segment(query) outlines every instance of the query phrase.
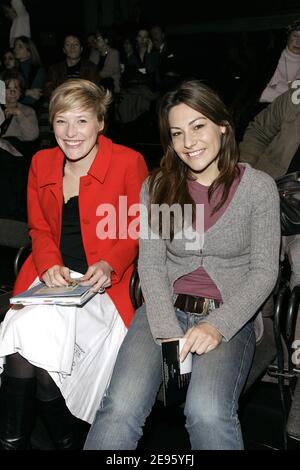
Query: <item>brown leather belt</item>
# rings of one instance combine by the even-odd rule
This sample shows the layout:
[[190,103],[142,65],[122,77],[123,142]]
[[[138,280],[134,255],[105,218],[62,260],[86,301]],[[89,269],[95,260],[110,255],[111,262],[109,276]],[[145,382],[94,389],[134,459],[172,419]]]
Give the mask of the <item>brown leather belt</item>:
[[206,315],[212,310],[220,306],[221,302],[214,299],[210,299],[202,297],[195,296],[184,294],[179,294],[175,302],[174,306],[183,311],[194,314],[202,315]]

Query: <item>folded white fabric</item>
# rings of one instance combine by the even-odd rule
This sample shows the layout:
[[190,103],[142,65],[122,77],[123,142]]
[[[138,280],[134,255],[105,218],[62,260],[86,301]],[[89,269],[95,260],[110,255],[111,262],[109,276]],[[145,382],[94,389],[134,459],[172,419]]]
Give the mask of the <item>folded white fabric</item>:
[[[108,384],[119,348],[123,340],[127,330],[120,316],[108,294],[97,294],[82,307],[50,305],[40,305],[28,306],[18,310],[9,309],[0,327],[0,374],[2,371],[6,356],[18,352],[32,364],[47,370],[60,389],[71,412],[80,419],[92,422]],[[36,279],[33,285],[40,280]]]

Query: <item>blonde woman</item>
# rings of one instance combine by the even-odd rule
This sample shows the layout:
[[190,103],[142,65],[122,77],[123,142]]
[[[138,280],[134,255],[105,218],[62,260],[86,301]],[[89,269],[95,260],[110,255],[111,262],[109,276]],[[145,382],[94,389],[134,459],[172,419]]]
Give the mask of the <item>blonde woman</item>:
[[[115,217],[113,233],[104,233],[106,206],[112,207],[119,215],[119,196],[126,197],[128,207],[138,202],[141,185],[147,174],[146,165],[141,155],[130,149],[116,144],[102,135],[105,114],[110,101],[110,94],[89,81],[77,79],[67,81],[55,90],[50,101],[50,120],[59,146],[41,151],[33,157],[28,180],[28,210],[30,234],[32,241],[32,253],[26,261],[16,281],[15,293],[22,291],[38,280],[43,280],[47,286],[66,286],[70,282],[72,271],[82,276],[80,281],[97,293],[84,307],[30,306],[17,311],[12,309],[7,314],[0,330],[0,368],[4,370],[1,391],[0,441],[4,449],[27,449],[34,418],[33,412],[36,396],[40,410],[56,449],[73,448],[70,414],[91,423],[107,386],[119,347],[126,333],[133,314],[129,293],[129,282],[137,252],[137,240],[129,236],[124,228],[124,219],[127,228],[134,217],[126,211],[121,214],[123,225],[119,226],[119,217]],[[104,288],[106,292],[100,295],[98,291]]]

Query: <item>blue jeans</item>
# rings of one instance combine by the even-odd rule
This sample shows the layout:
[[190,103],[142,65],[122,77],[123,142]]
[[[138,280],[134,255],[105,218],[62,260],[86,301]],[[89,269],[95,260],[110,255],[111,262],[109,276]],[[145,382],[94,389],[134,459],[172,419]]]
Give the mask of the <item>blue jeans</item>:
[[[252,321],[245,326],[228,342],[223,342],[214,350],[202,355],[193,354],[192,374],[185,405],[186,427],[189,434],[192,449],[243,449],[243,443],[237,411],[239,397],[250,369],[255,348],[255,338]],[[155,343],[151,334],[144,304],[136,313],[130,328],[119,351],[108,392],[104,398],[87,437],[84,450],[124,450],[135,449],[142,434],[142,428],[147,417],[150,413],[162,381],[161,362],[161,347]],[[199,316],[188,314],[176,309],[177,316],[184,332],[199,321]]]

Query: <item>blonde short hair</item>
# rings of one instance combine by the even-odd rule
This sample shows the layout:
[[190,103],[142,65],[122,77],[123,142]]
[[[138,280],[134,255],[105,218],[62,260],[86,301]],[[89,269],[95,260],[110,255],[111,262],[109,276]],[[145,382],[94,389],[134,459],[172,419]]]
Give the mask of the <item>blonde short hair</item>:
[[102,122],[105,116],[108,107],[111,102],[111,92],[87,80],[81,79],[70,79],[59,86],[53,91],[49,106],[49,120],[52,125],[56,114],[79,108],[86,110],[92,109],[96,114],[99,122]]

